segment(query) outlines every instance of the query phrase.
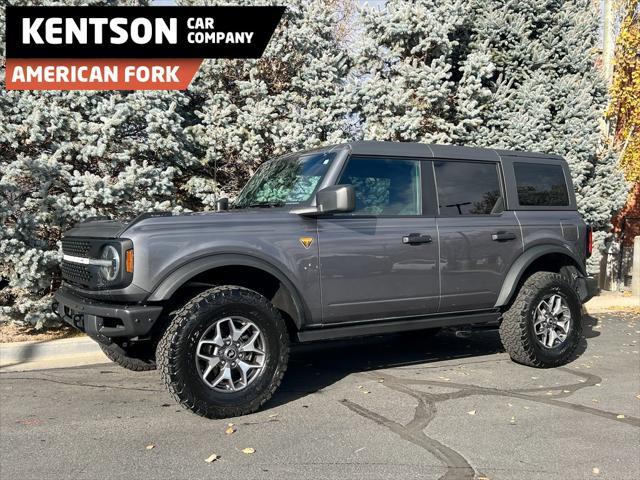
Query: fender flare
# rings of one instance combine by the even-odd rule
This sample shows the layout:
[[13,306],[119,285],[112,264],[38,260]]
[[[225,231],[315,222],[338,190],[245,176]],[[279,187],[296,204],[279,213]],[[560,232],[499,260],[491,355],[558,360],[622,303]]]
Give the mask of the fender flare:
[[222,254],[214,254],[192,260],[174,270],[156,286],[146,301],[151,302],[160,302],[168,299],[183,285],[192,278],[202,272],[219,267],[240,266],[252,267],[265,271],[279,280],[287,289],[291,295],[296,312],[296,318],[293,319],[299,329],[309,317],[307,308],[302,297],[292,281],[278,268],[265,260],[246,254]]
[[523,274],[530,265],[535,261],[545,255],[554,253],[564,255],[573,261],[578,268],[581,275],[586,276],[586,271],[583,263],[576,254],[564,247],[557,245],[537,245],[523,252],[514,262],[505,277],[500,293],[496,302],[494,308],[505,306],[511,299],[518,285]]

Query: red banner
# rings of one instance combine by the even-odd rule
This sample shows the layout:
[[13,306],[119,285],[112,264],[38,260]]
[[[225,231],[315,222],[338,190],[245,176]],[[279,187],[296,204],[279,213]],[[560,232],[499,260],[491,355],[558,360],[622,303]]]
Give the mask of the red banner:
[[12,90],[182,90],[188,88],[203,59],[28,59],[6,58],[6,88]]

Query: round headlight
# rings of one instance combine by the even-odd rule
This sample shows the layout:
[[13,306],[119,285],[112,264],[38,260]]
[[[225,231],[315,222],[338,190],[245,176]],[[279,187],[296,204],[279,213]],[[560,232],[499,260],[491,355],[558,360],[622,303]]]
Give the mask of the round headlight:
[[110,261],[110,265],[105,265],[101,267],[101,271],[104,277],[107,281],[111,281],[115,280],[118,275],[120,268],[120,256],[118,250],[114,247],[108,244],[102,251],[101,259]]

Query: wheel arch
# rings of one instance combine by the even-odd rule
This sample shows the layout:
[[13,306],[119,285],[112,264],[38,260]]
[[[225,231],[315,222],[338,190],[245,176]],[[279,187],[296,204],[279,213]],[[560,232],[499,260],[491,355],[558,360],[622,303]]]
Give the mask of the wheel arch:
[[262,259],[246,254],[215,254],[191,261],[177,268],[159,283],[148,298],[147,302],[166,302],[172,300],[176,295],[190,285],[197,287],[209,288],[217,283],[206,284],[213,280],[226,279],[225,274],[234,273],[224,284],[232,284],[257,290],[262,294],[266,293],[245,280],[238,280],[242,273],[256,281],[267,278],[278,283],[278,287],[267,296],[277,308],[287,314],[294,325],[287,325],[299,329],[311,317],[302,296],[295,285],[281,269]]
[[527,250],[520,255],[512,265],[505,277],[499,296],[494,306],[495,308],[506,306],[511,300],[523,278],[533,271],[550,271],[559,273],[562,267],[572,267],[576,268],[581,276],[586,276],[586,272],[584,264],[576,254],[564,247],[557,245],[537,245]]

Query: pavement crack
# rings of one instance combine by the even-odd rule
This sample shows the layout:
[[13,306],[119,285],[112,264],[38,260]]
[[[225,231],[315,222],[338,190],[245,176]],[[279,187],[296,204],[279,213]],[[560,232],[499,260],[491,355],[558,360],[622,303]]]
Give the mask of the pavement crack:
[[93,388],[126,390],[148,392],[162,392],[165,390],[157,389],[148,389],[132,387],[114,386],[99,384],[80,383],[74,382],[68,382],[54,379],[37,377],[11,377],[4,380],[26,380],[31,381],[35,380],[71,386]]
[[561,370],[584,379],[585,383],[575,383],[564,385],[545,386],[533,388],[506,390],[490,387],[444,381],[413,379],[409,378],[405,379],[381,372],[368,372],[361,374],[374,378],[384,378],[384,385],[390,388],[399,385],[403,385],[408,388],[403,393],[417,392],[407,387],[410,385],[427,385],[459,390],[447,393],[434,394],[418,392],[425,395],[429,395],[432,400],[436,402],[460,398],[475,395],[491,395],[522,399],[537,403],[549,405],[597,416],[636,427],[640,427],[640,418],[629,416],[618,418],[618,413],[611,412],[582,405],[534,395],[532,393],[540,392],[569,390],[569,393],[557,393],[556,398],[564,398],[582,389],[594,386],[603,380],[599,377],[590,373],[576,372],[570,369],[562,367]]
[[[621,418],[615,413],[586,406],[558,400],[557,398],[565,398],[580,390],[601,383],[602,379],[594,374],[579,372],[564,367],[558,369],[585,380],[571,384],[507,390],[453,382],[405,378],[401,378],[385,372],[375,371],[362,372],[360,375],[383,381],[385,387],[410,396],[418,401],[412,420],[404,425],[389,419],[361,405],[346,399],[341,400],[342,404],[359,415],[385,427],[402,438],[428,451],[446,465],[446,472],[439,480],[463,480],[475,478],[475,471],[462,454],[438,441],[426,435],[424,431],[436,415],[438,402],[476,395],[503,396],[567,409],[600,417],[638,427],[640,423],[640,418],[626,416]],[[444,393],[431,393],[413,389],[410,385],[426,385],[449,388],[456,391]],[[560,390],[555,399],[538,396],[534,393]]]

